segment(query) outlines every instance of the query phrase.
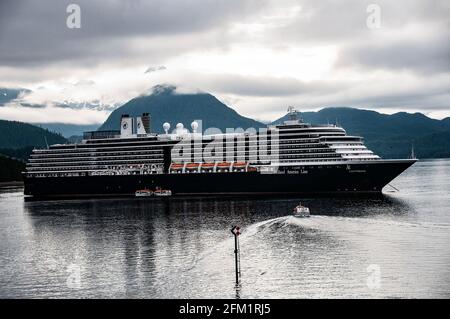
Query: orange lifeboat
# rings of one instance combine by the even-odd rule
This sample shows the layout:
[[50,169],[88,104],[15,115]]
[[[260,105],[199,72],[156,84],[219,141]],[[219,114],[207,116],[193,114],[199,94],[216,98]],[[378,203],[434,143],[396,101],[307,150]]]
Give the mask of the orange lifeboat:
[[186,163],[186,168],[185,168],[187,172],[197,172],[200,165],[199,163],[188,163],[187,165]]
[[233,167],[243,167],[247,166],[247,163],[245,162],[235,162],[233,165]]
[[229,162],[221,162],[216,164],[216,172],[228,172],[230,171],[231,163]]
[[182,170],[184,166],[184,164],[178,164],[172,163],[169,169],[169,172],[174,173],[178,173],[182,172]]
[[221,162],[217,164],[217,167],[220,167],[225,168],[230,166],[232,164],[229,162]]
[[213,163],[203,163],[202,162],[201,167],[202,172],[212,172],[214,168],[215,164]]

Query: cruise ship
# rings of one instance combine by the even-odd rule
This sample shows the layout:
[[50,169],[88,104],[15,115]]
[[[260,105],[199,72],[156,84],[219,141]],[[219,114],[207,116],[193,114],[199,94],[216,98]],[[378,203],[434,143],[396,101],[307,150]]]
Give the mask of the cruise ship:
[[382,159],[364,146],[363,137],[347,135],[345,129],[336,125],[314,125],[304,122],[296,110],[290,107],[288,120],[279,125],[270,125],[264,129],[231,130],[224,132],[201,129],[201,121],[192,121],[190,131],[179,122],[172,131],[170,123],[163,123],[164,134],[151,133],[149,113],[135,118],[125,114],[121,117],[120,130],[86,132],[81,143],[52,145],[46,149],[34,149],[28,161],[24,173],[25,195],[38,197],[79,196],[132,196],[140,189],[168,189],[174,195],[251,194],[317,194],[378,193],[397,176],[414,163],[417,159]]

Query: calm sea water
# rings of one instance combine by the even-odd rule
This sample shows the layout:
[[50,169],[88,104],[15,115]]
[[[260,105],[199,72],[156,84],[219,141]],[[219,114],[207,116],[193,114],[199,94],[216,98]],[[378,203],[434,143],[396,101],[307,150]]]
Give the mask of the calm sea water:
[[[108,199],[28,202],[24,200],[22,188],[0,189],[0,297],[15,298],[23,297],[52,298],[66,297],[159,298],[330,298],[344,297],[371,298],[450,297],[450,159],[419,162],[391,183],[401,191],[392,193],[388,187],[382,197],[369,199],[297,198],[283,199],[272,198],[120,199]],[[238,288],[234,283],[234,242],[229,229],[233,223],[244,227],[240,242],[241,253],[242,283]],[[289,216],[292,209],[300,200],[310,208],[313,215],[308,219],[300,219]]]

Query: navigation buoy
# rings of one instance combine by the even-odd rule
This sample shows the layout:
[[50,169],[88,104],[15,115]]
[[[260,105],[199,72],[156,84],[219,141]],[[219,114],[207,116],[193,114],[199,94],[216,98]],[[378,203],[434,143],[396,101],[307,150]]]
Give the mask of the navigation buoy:
[[235,267],[236,285],[240,284],[239,283],[239,280],[241,275],[240,266],[240,257],[239,240],[238,238],[241,233],[240,227],[238,226],[233,226],[231,230],[231,232],[234,236],[235,240],[235,251],[234,249],[235,257]]

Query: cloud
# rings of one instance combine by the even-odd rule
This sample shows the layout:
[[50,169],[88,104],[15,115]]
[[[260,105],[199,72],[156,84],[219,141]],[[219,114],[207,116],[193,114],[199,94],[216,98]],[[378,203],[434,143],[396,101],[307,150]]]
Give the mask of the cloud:
[[382,69],[391,71],[404,70],[426,74],[445,73],[450,72],[450,34],[450,30],[448,29],[436,35],[431,32],[427,37],[417,37],[417,33],[408,37],[389,39],[383,42],[379,41],[374,43],[362,43],[350,45],[341,50],[337,64],[339,66],[351,67],[356,66],[361,67],[365,70]]
[[86,87],[95,85],[95,82],[91,80],[81,79],[82,80],[78,80],[75,84],[74,82],[74,86],[82,87]]
[[160,71],[168,69],[164,66],[159,66],[153,67],[155,66],[151,66],[149,67],[148,67],[144,73],[149,74],[149,73],[153,73],[159,71]]
[[0,2],[0,86],[11,88],[23,87],[33,90],[19,98],[9,99],[0,115],[32,121],[42,111],[46,120],[89,121],[87,115],[98,121],[118,105],[136,96],[148,93],[150,88],[161,83],[175,84],[178,92],[206,91],[214,94],[246,116],[270,120],[280,116],[290,104],[307,109],[333,105],[350,105],[382,110],[413,110],[449,116],[450,74],[450,18],[450,3],[446,0],[376,0],[381,9],[381,29],[367,28],[367,6],[374,2],[370,0],[206,0],[96,1],[80,0],[75,2],[81,7],[81,29],[68,29],[66,24],[68,0],[56,1],[6,0]]
[[30,92],[28,90],[21,88],[0,88],[0,107],[13,101],[19,98],[25,94]]
[[[292,105],[303,111],[314,110],[331,106],[344,106],[361,107],[390,113],[405,110],[432,114],[441,118],[449,116],[450,104],[450,75],[446,74],[437,75],[425,82],[419,77],[406,72],[394,75],[381,71],[366,75],[363,79],[329,79],[329,81],[305,82],[296,83],[289,94],[281,94],[277,92],[270,96],[262,94],[255,94],[250,98],[242,95],[247,84],[243,83],[242,88],[238,79],[232,87],[226,87],[227,81],[216,88],[217,95],[221,100],[233,102],[232,106],[241,114],[256,117],[262,120],[269,120],[279,117],[284,114],[287,106]],[[254,86],[263,90],[265,86],[257,82],[273,83],[273,87],[277,88],[276,79],[259,79]],[[284,89],[287,84],[281,85]],[[396,85],[392,85],[395,81]]]
[[[127,52],[133,52],[138,48],[124,44],[134,39],[166,37],[173,37],[172,41],[184,35],[199,33],[219,28],[231,21],[239,21],[243,16],[257,12],[259,7],[264,4],[265,0],[195,0],[181,1],[173,0],[127,1],[106,0],[100,1],[78,0],[81,11],[81,29],[69,29],[66,25],[67,14],[66,7],[74,1],[64,0],[60,1],[44,0],[38,2],[31,0],[18,1],[6,0],[0,13],[1,28],[0,33],[0,65],[19,66],[25,65],[34,66],[53,63],[75,61],[86,63],[99,63],[98,59],[122,59],[127,56]],[[158,44],[152,49],[158,52]]]
[[[387,36],[393,33],[401,37],[400,30],[416,25],[419,29],[425,26],[440,25],[440,30],[434,30],[439,34],[444,32],[449,23],[448,14],[450,7],[449,2],[444,0],[433,0],[429,1],[417,0],[400,1],[380,0],[375,1],[371,0],[324,0],[320,1],[308,0],[294,1],[284,1],[286,10],[294,10],[296,14],[285,23],[281,23],[271,28],[264,38],[269,42],[276,41],[277,44],[288,43],[300,43],[315,44],[326,43],[347,44],[370,40],[376,40],[382,33]],[[381,29],[370,29],[367,25],[367,20],[370,14],[367,10],[370,4],[376,4],[380,7]]]
[[13,120],[31,123],[56,123],[79,124],[96,124],[103,123],[106,119],[109,113],[110,112],[85,109],[78,110],[67,108],[63,108],[47,106],[37,108],[33,107],[6,106],[1,108],[0,109],[0,118],[7,120]]
[[185,78],[189,78],[189,84],[192,88],[194,86],[200,90],[225,94],[230,94],[240,96],[255,97],[298,96],[304,94],[321,94],[332,91],[338,90],[343,87],[338,84],[325,81],[310,81],[306,82],[295,78],[283,77],[257,76],[245,76],[237,74],[205,74],[201,75],[191,74],[184,74],[177,86],[183,86],[182,83],[186,83]]

